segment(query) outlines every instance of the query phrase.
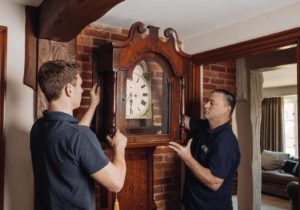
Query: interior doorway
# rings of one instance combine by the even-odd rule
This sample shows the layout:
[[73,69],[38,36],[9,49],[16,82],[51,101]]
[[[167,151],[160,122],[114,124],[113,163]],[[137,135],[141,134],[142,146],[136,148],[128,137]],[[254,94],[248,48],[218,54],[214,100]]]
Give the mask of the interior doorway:
[[[285,179],[282,175],[282,171],[286,161],[293,161],[296,167],[298,154],[297,149],[298,140],[297,135],[293,136],[294,147],[293,155],[287,152],[291,150],[291,146],[285,148],[284,129],[284,100],[286,96],[291,95],[297,96],[297,49],[295,45],[275,49],[259,54],[245,57],[237,59],[237,80],[239,85],[237,87],[240,96],[237,103],[238,121],[239,128],[238,131],[240,138],[247,141],[241,142],[242,152],[245,156],[249,157],[248,164],[244,164],[239,173],[243,173],[248,170],[248,174],[252,174],[252,183],[244,183],[240,191],[241,195],[246,194],[252,186],[253,193],[251,193],[253,197],[250,201],[253,205],[252,209],[260,209],[265,205],[261,199],[261,192],[265,194],[271,195],[279,199],[283,198],[287,200],[288,196],[285,190],[286,185],[292,181],[291,174],[287,174]],[[295,123],[294,130],[296,133],[298,128]],[[296,110],[292,115],[297,117]],[[295,175],[294,182],[298,179]],[[277,209],[285,209],[285,207],[281,208]],[[249,149],[249,144],[252,145]],[[248,180],[251,180],[249,176]]]
[[6,56],[7,36],[7,28],[2,26],[0,26],[0,209],[4,209],[4,164],[5,150],[4,119],[4,102],[6,86]]

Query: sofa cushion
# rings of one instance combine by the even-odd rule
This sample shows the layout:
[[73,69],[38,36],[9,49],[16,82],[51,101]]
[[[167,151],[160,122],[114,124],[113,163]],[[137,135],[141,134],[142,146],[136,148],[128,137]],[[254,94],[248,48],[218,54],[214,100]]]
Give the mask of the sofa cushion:
[[261,158],[261,163],[262,169],[267,170],[272,170],[281,169],[283,165],[285,160],[289,158],[289,154],[282,152],[278,152],[266,150],[265,149],[262,153]]
[[289,173],[290,174],[295,175],[296,170],[295,166],[297,165],[297,161],[290,160],[286,160],[282,168],[282,169],[285,173]]
[[284,185],[284,186],[288,183],[292,181],[297,181],[298,179],[298,177],[296,177],[293,175],[286,173],[282,170],[267,170],[269,171],[262,170],[262,179],[263,183],[275,183],[279,185]]

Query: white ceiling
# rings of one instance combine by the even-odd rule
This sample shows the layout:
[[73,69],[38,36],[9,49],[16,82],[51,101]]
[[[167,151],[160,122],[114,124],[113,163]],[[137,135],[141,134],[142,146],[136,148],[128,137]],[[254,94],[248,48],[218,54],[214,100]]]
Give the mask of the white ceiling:
[[[129,28],[135,21],[140,21],[148,25],[153,25],[164,29],[170,27],[174,28],[182,41],[208,32],[250,19],[300,1],[300,0],[125,0],[110,10],[108,13],[98,20],[101,24],[106,25],[125,28]],[[38,6],[43,0],[8,0],[10,1],[25,5]]]

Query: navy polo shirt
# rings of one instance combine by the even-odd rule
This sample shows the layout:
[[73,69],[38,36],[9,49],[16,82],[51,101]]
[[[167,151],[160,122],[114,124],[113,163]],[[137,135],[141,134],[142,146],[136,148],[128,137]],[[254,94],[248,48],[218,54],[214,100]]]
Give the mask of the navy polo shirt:
[[72,116],[62,112],[44,112],[44,116],[35,122],[32,128],[30,136],[30,144],[34,176],[35,193],[34,210],[95,210],[95,194],[94,183],[90,175],[100,170],[110,162],[104,153],[96,136],[87,126],[78,125],[77,120]]
[[236,138],[229,123],[226,123],[212,130],[209,129],[208,121],[204,120],[198,120],[190,119],[190,128],[193,135],[193,141],[191,147],[192,156],[203,166],[210,169],[211,173],[215,176],[225,180],[217,191],[213,191],[196,179],[187,166],[186,169],[186,176],[183,197],[183,202],[187,210],[232,210],[231,190],[233,179],[236,173],[240,160],[240,153],[238,143]]

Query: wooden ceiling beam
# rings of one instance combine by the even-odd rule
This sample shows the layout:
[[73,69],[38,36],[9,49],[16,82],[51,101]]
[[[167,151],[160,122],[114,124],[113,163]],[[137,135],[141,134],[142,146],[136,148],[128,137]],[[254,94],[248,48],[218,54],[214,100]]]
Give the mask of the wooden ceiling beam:
[[92,22],[95,21],[101,17],[108,11],[116,5],[125,0],[44,0],[41,4],[38,9],[39,16],[38,27],[38,32],[37,37],[43,39],[65,42],[69,41],[74,38],[82,29]]

